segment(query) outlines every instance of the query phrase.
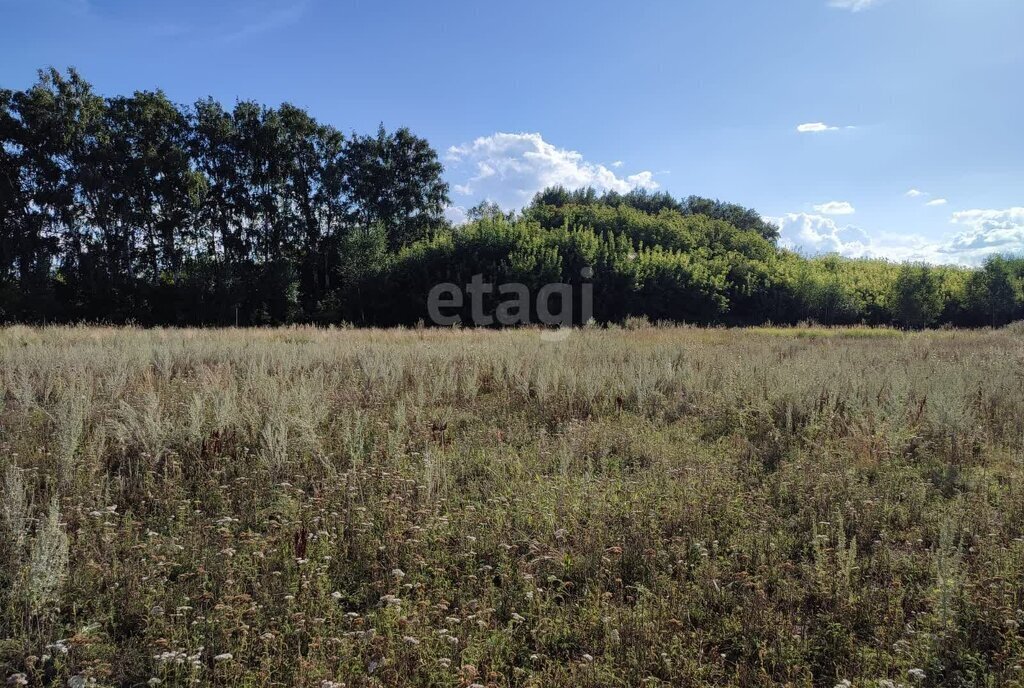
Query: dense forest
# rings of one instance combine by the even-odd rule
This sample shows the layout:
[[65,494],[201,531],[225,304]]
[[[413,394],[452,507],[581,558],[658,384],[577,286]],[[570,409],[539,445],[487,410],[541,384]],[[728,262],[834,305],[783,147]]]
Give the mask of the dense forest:
[[229,109],[210,98],[182,107],[158,91],[139,91],[130,96],[102,97],[76,72],[49,69],[26,91],[0,89],[0,322],[96,322],[183,325],[264,325],[292,323],[414,324],[427,319],[427,294],[439,281],[466,285],[476,273],[493,283],[520,282],[533,290],[552,282],[592,284],[595,320],[617,323],[631,317],[709,324],[793,323],[809,319],[825,324],[893,324],[906,327],[999,325],[1024,316],[1024,258],[993,257],[980,269],[971,269],[825,257],[810,259],[779,247],[777,228],[742,206],[696,197],[680,200],[664,193],[545,189],[522,212],[508,213],[486,202],[469,211],[470,222],[454,227],[444,219],[449,193],[435,149],[406,129],[347,135],[289,104],[274,108],[243,100]]

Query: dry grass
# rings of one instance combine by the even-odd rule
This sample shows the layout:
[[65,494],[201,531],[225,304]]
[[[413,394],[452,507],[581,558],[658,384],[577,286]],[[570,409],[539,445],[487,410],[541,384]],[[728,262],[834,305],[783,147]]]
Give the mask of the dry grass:
[[543,341],[537,332],[304,330],[205,331],[14,327],[0,331],[0,677],[35,685],[76,685],[361,686],[484,686],[887,685],[1022,685],[1024,657],[1024,342],[1018,332],[759,331],[652,328],[577,331],[564,342]]

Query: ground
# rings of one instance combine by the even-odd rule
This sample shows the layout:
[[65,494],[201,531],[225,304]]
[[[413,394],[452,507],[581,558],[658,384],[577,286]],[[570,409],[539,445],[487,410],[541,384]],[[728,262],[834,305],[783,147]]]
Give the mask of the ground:
[[14,327],[0,330],[0,672],[15,685],[395,686],[915,686],[1022,685],[1024,657],[1024,330],[906,333],[889,330],[625,328],[575,330],[564,338],[534,330],[162,330]]

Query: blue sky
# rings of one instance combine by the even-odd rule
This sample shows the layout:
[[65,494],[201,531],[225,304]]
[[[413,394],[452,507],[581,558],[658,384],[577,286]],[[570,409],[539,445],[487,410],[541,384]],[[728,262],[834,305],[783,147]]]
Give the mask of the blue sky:
[[229,104],[238,99],[294,103],[344,130],[370,131],[382,120],[390,129],[404,124],[431,141],[445,160],[454,205],[452,217],[486,197],[515,208],[546,183],[625,189],[635,186],[721,198],[748,205],[781,222],[784,241],[809,253],[836,250],[845,254],[971,263],[994,251],[1024,251],[1024,3],[1020,0],[699,0],[470,2],[279,0],[275,2],[102,0],[0,0],[0,86],[28,87],[39,67],[74,65],[105,95],[159,87],[179,103],[211,95]]

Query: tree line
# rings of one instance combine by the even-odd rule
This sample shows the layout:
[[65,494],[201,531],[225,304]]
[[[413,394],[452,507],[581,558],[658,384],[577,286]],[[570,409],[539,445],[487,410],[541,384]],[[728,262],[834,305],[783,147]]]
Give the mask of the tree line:
[[825,257],[809,259],[778,247],[778,229],[748,207],[697,197],[677,199],[665,193],[546,189],[520,212],[507,213],[486,201],[468,212],[468,223],[452,227],[443,215],[450,202],[436,150],[407,129],[346,134],[288,103],[274,108],[243,100],[229,109],[210,98],[183,107],[159,91],[139,91],[129,96],[101,97],[76,71],[48,69],[28,90],[0,90],[0,322],[97,322],[184,325],[323,323],[410,325],[427,319],[427,295],[438,282],[468,283],[478,273],[494,283],[519,282],[535,290],[550,282],[591,283],[595,320],[612,323],[631,317],[710,324],[790,323],[808,319],[827,324],[893,324],[906,327],[999,325],[1024,316],[1024,259],[994,256],[980,270]]
[[346,136],[291,104],[270,108],[245,100],[228,109],[210,98],[185,107],[174,104],[161,91],[140,91],[125,97],[100,98],[76,71],[46,70],[29,90],[0,90],[0,310],[8,319],[133,321],[145,323],[282,323],[323,318],[343,284],[359,231],[382,231],[383,251],[394,252],[444,226],[443,213],[449,198],[435,150],[407,129]]

